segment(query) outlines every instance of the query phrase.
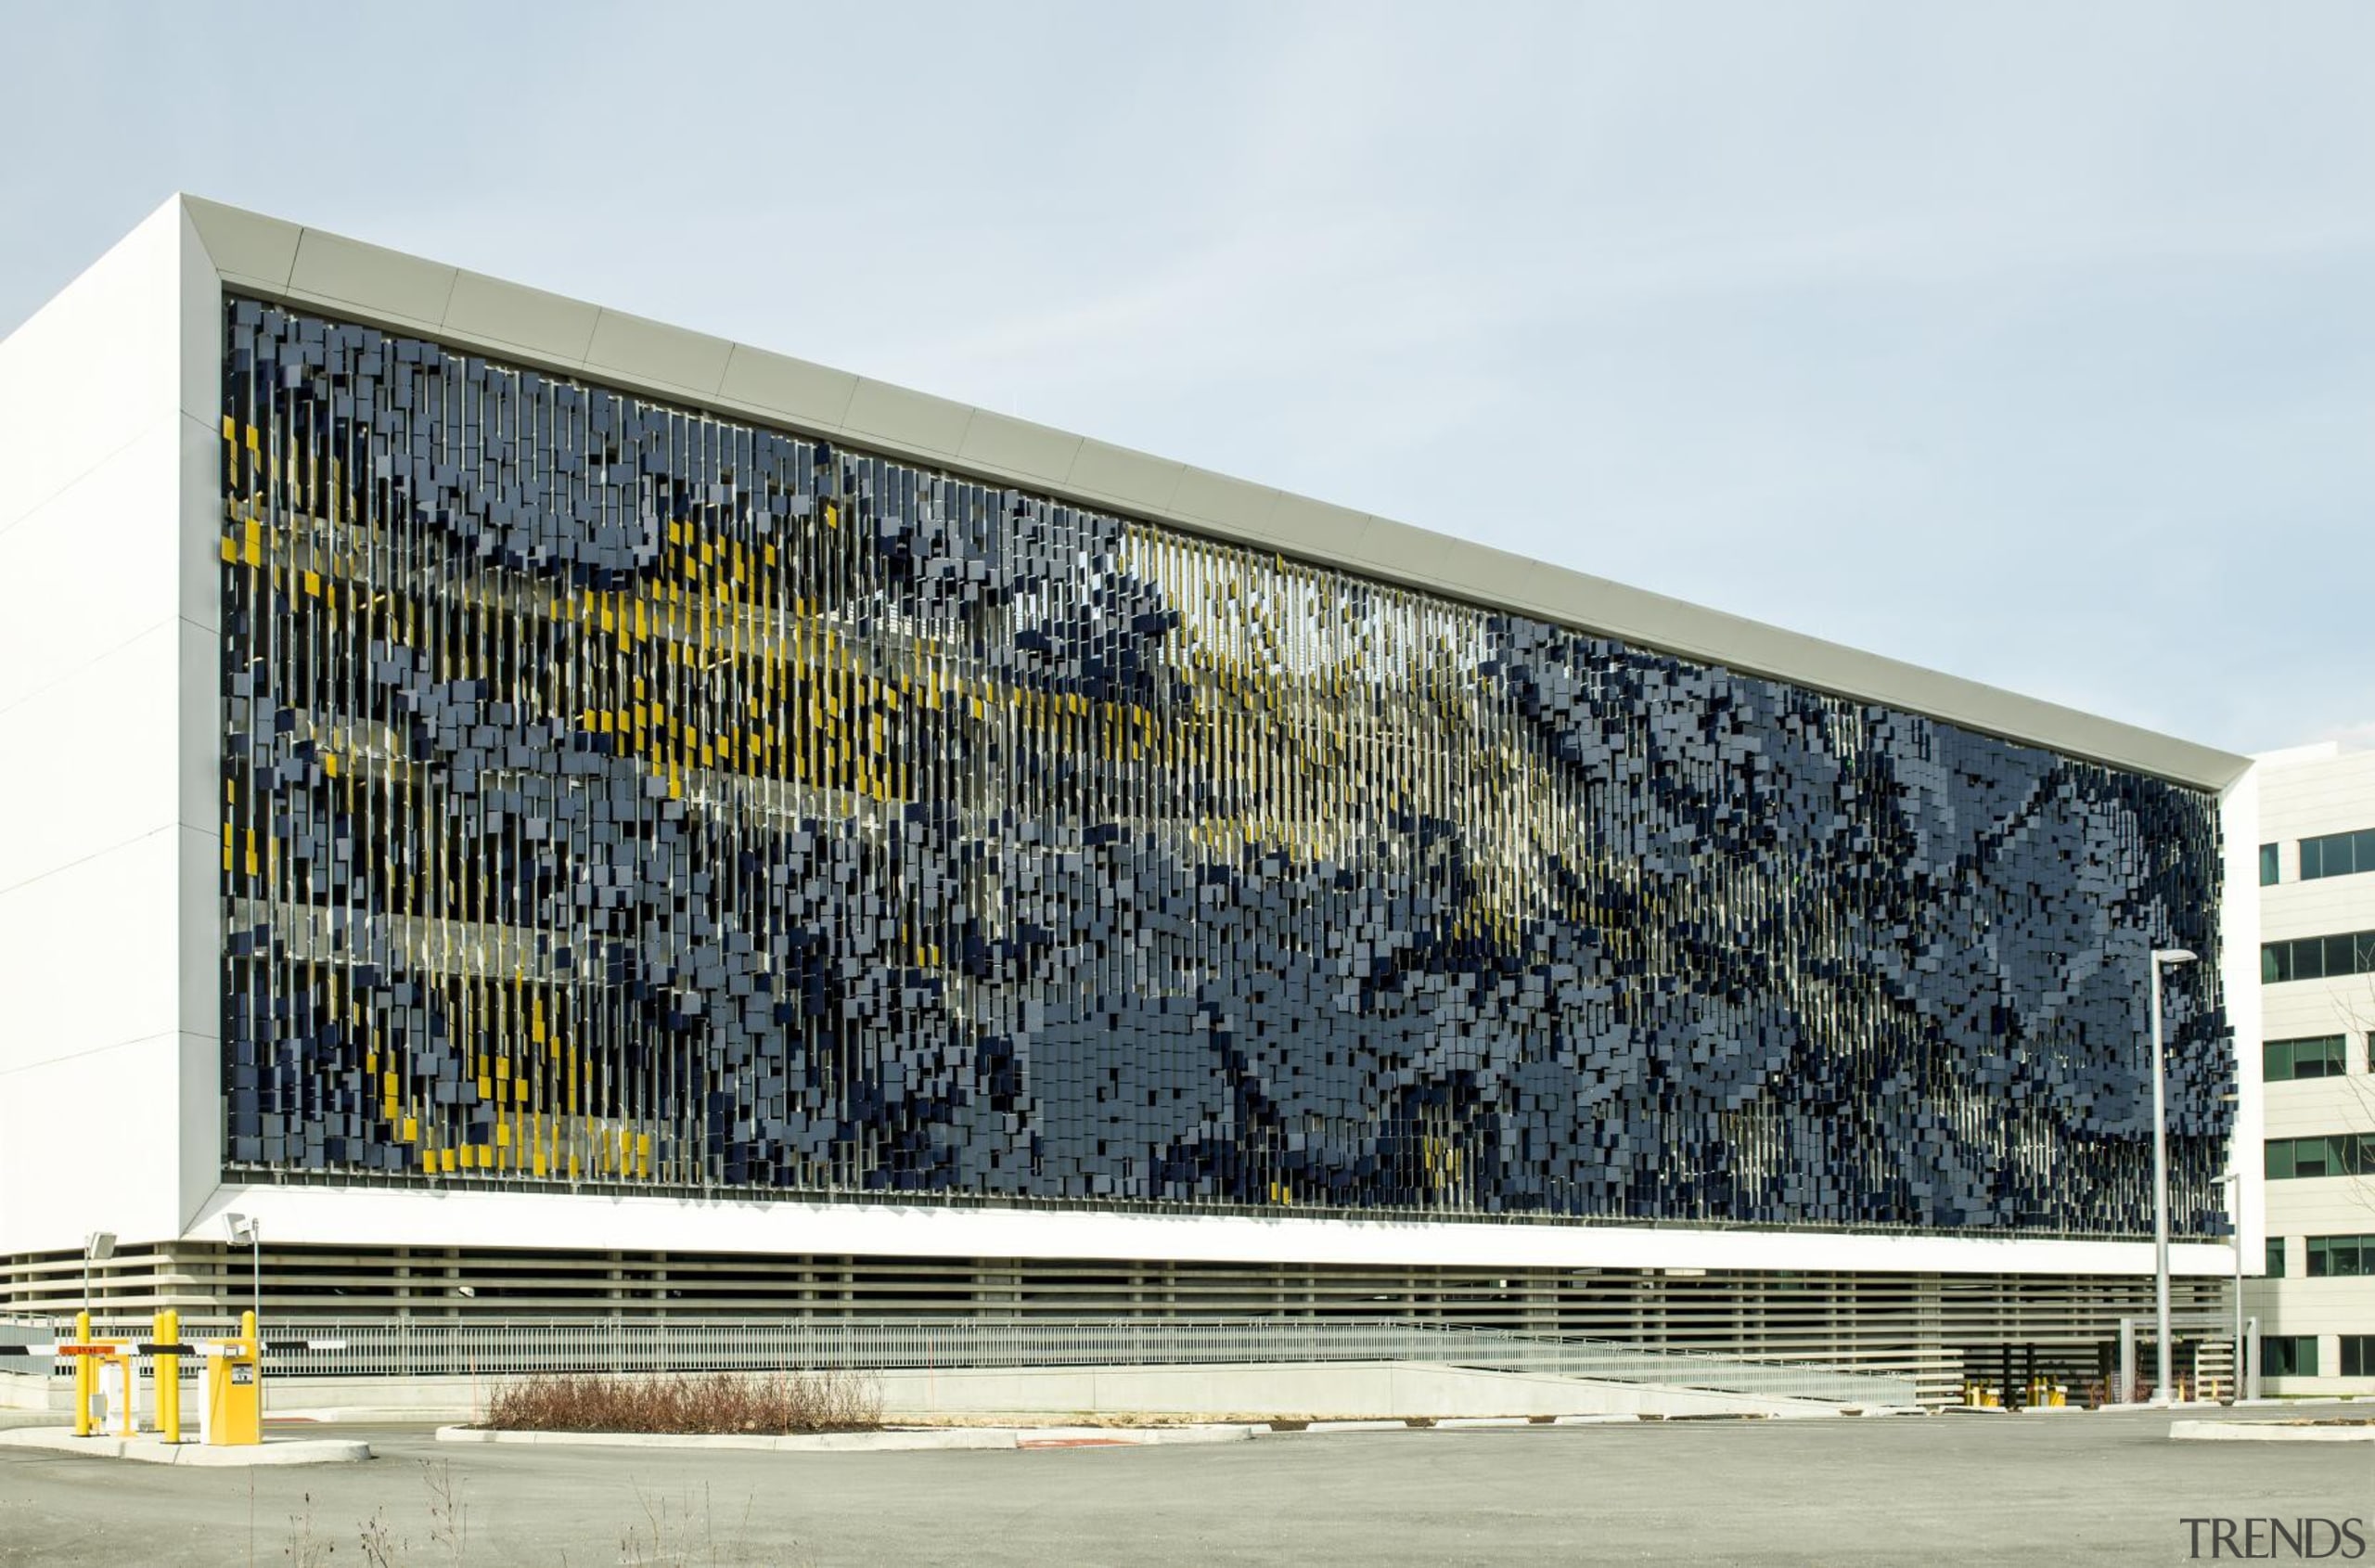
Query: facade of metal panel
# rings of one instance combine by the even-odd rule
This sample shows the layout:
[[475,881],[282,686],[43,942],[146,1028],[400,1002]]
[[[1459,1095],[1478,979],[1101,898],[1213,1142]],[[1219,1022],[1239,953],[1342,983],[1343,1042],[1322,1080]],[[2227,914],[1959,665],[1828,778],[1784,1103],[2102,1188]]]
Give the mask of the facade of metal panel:
[[2171,990],[2175,1210],[2180,1234],[2214,1234],[2232,1082],[2218,989],[2216,802],[2202,792],[1855,702],[270,305],[226,303],[224,429],[225,1085],[230,1163],[327,1176],[792,1193],[884,1193],[1457,1216],[1499,1215],[2126,1235],[2150,1227],[2150,1088],[2141,1040],[2148,948],[2193,946]]

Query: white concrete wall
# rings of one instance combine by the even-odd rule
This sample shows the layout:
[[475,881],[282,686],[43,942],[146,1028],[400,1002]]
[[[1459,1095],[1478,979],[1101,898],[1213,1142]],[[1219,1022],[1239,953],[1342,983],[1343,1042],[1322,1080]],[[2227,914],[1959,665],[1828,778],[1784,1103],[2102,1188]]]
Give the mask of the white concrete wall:
[[1313,1365],[1205,1365],[1046,1369],[900,1370],[879,1373],[886,1412],[903,1416],[1110,1414],[1142,1412],[1213,1416],[1356,1418],[1640,1414],[1680,1416],[1726,1414],[1808,1415],[1831,1408],[1807,1402],[1641,1384],[1609,1383],[1446,1367],[1380,1362]]
[[[2280,844],[2280,882],[2260,891],[2262,937],[2267,941],[2375,929],[2375,873],[2300,881],[2300,839],[2375,827],[2375,752],[2346,752],[2326,745],[2275,754],[2254,767],[2261,795],[2260,828],[2253,843]],[[2339,1376],[2342,1334],[2375,1334],[2375,1278],[2306,1279],[2306,1237],[2343,1234],[2375,1235],[2375,1178],[2336,1176],[2265,1182],[2265,1232],[2285,1241],[2284,1277],[2253,1283],[2246,1290],[2246,1309],[2259,1316],[2264,1334],[2318,1335],[2320,1377],[2277,1380],[2266,1385],[2272,1393],[2375,1392],[2375,1379]],[[2367,1049],[2375,1025],[2375,975],[2290,983],[2261,987],[2264,1038],[2283,1039],[2345,1035],[2347,1072],[2343,1077],[2270,1084],[2264,1090],[2268,1139],[2375,1130],[2375,1077]],[[2252,1274],[2263,1267],[2264,1250],[2246,1260]]]
[[[1288,1215],[1277,1217],[677,1198],[629,1194],[494,1193],[481,1190],[225,1185],[199,1214],[192,1234],[219,1235],[216,1217],[225,1208],[261,1216],[268,1240],[347,1245],[539,1247],[915,1256],[1182,1260],[1334,1264],[1856,1270],[1981,1274],[2150,1274],[2151,1244],[1816,1232],[1732,1231],[1569,1224],[1422,1223]],[[2232,1266],[2226,1245],[2181,1244],[2171,1250],[2176,1273],[2223,1277]]]
[[[146,1238],[176,1235],[202,1192],[190,1192],[185,1115],[195,1088],[187,1064],[214,1061],[213,988],[186,983],[185,953],[212,952],[212,865],[220,828],[193,829],[212,814],[212,767],[187,768],[191,735],[212,736],[214,571],[190,559],[184,495],[202,481],[212,494],[212,452],[187,409],[214,404],[212,310],[194,320],[188,303],[217,286],[179,202],[160,210],[0,344],[0,573],[10,605],[0,623],[0,1252],[79,1247],[93,1228]],[[192,925],[189,892],[204,868],[203,919]],[[204,340],[207,375],[192,374],[191,334]]]
[[[1265,1418],[1379,1418],[1642,1414],[1675,1417],[1741,1414],[1786,1417],[1828,1414],[1833,1407],[1809,1402],[1643,1384],[1610,1383],[1445,1367],[1380,1362],[1295,1365],[1263,1364],[885,1371],[878,1374],[887,1417],[1039,1417],[1138,1413]],[[500,1377],[440,1376],[371,1379],[281,1379],[267,1384],[269,1408],[280,1413],[403,1412],[419,1420],[478,1420]],[[69,1380],[0,1374],[0,1408],[66,1410],[71,1407]]]
[[2221,982],[2235,1057],[2238,1097],[2228,1166],[2242,1181],[2232,1201],[2244,1272],[2255,1272],[2264,1257],[2265,1221],[2263,1138],[2266,1111],[2262,1081],[2263,994],[2259,977],[2261,911],[2256,872],[2262,799],[2261,772],[2255,765],[2223,790],[2220,801],[2224,890],[2219,924]]

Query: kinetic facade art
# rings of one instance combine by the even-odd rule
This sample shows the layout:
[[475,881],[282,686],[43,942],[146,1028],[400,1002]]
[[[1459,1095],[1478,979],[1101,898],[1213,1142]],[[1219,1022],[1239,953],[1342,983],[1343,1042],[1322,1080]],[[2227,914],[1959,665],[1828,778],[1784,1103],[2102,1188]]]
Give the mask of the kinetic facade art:
[[[2215,958],[2219,861],[2215,802],[2197,791],[1804,689],[269,305],[226,305],[223,581],[226,1117],[233,1164],[384,1177],[1331,1210],[2134,1234],[2150,1227],[2150,1098],[2141,1038],[2147,949],[2179,943]],[[2215,961],[2173,973],[2173,1098],[2177,1228],[2214,1234],[2230,1075]]]

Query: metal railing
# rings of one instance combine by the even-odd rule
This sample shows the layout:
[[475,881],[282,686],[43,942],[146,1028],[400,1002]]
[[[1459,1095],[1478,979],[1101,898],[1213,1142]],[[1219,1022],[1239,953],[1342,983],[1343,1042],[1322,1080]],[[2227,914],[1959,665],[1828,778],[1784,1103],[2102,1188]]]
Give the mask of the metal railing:
[[[1868,1407],[1912,1406],[1916,1397],[1912,1377],[1412,1320],[1248,1318],[954,1320],[887,1317],[747,1319],[604,1317],[512,1320],[482,1318],[283,1319],[264,1325],[267,1341],[286,1336],[343,1342],[339,1349],[269,1349],[266,1365],[276,1378],[347,1378],[590,1372],[946,1369],[1353,1362],[1401,1362]],[[233,1324],[186,1319],[185,1340],[229,1336]],[[148,1324],[131,1321],[103,1325],[98,1337],[147,1337]],[[51,1323],[46,1331],[71,1334],[71,1324]]]

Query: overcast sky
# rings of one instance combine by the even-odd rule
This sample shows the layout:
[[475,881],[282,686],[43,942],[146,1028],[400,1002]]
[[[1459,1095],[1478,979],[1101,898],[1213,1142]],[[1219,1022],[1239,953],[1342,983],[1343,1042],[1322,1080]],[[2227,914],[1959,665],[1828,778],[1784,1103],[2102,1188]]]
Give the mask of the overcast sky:
[[176,187],[1059,425],[2219,745],[2256,751],[2329,736],[2375,742],[2375,5],[1766,4],[1113,5],[38,6],[8,0],[0,323],[12,327]]

